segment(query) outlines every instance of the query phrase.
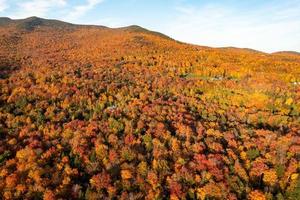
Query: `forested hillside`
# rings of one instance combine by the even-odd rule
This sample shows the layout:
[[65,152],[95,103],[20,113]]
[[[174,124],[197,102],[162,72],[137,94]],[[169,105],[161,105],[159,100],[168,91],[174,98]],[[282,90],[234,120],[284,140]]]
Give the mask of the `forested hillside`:
[[4,199],[144,199],[203,199],[295,200],[300,199],[300,54],[293,52],[281,52],[269,54],[248,49],[228,48],[212,48],[181,43],[161,34],[136,26],[114,29],[97,26],[80,26],[53,20],[34,18],[14,21],[8,18],[0,18],[0,195]]

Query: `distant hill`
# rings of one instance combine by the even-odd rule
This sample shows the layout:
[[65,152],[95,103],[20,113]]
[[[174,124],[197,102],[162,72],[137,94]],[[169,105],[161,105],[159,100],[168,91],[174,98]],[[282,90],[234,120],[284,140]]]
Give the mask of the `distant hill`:
[[64,22],[58,20],[54,20],[44,19],[36,17],[28,17],[30,18],[13,20],[9,18],[0,18],[0,25],[3,26],[16,26],[17,28],[29,31],[31,31],[40,26],[46,26],[54,28],[69,28],[74,26],[76,26],[70,23]]
[[132,25],[130,26],[119,28],[118,29],[124,30],[132,32],[136,32],[147,33],[159,36],[167,39],[171,39],[170,37],[166,35],[159,32],[151,31],[142,27],[141,27],[137,25]]
[[276,52],[272,53],[275,55],[287,55],[300,56],[300,52],[292,51],[278,51],[280,52]]
[[[13,19],[6,17],[0,17],[0,27],[10,26],[11,27],[13,26],[20,30],[32,31],[39,27],[46,27],[54,29],[61,29],[63,30],[81,28],[92,28],[111,29],[131,32],[134,33],[142,33],[151,34],[166,39],[175,40],[170,37],[160,32],[152,31],[137,25],[132,25],[124,27],[116,28],[110,28],[105,26],[99,25],[88,25],[74,24],[58,20],[52,19],[46,19],[33,16],[28,18],[22,19]],[[217,49],[229,51],[237,51],[247,53],[251,53],[266,54],[266,53],[254,49],[246,48],[240,48],[234,47],[228,46],[230,47],[221,47]],[[296,56],[300,56],[300,53],[295,51],[281,51],[277,52],[271,53],[271,55],[279,55]]]
[[0,17],[0,26],[5,26],[10,24],[13,20],[7,17]]
[[[97,25],[82,25],[74,24],[57,20],[49,19],[45,19],[33,16],[25,19],[18,19],[14,20],[7,17],[1,17],[0,20],[0,26],[14,26],[19,29],[21,30],[32,31],[38,27],[48,27],[56,29],[85,28],[83,27],[104,28],[108,28],[108,27]],[[132,25],[130,26],[118,28],[114,28],[117,30],[122,30],[132,32],[138,32],[151,34],[159,36],[167,39],[171,39],[170,37],[158,32],[148,30],[142,27],[136,25]]]
[[243,53],[242,52],[244,53],[257,54],[267,54],[264,52],[248,48],[244,48],[230,47],[220,47],[219,49],[227,51],[231,51]]

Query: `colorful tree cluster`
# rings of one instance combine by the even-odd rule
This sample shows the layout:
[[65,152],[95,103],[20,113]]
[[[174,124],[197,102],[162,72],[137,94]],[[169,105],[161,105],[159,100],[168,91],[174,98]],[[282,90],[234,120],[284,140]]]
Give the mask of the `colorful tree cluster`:
[[270,54],[238,49],[215,49],[184,44],[147,32],[128,29],[114,29],[91,27],[79,27],[72,29],[55,29],[44,27],[29,31],[21,31],[14,26],[0,29],[0,68],[0,196],[4,199],[189,199],[247,199],[252,200],[283,199],[300,200],[300,87],[298,83],[300,76],[300,56],[289,54]]

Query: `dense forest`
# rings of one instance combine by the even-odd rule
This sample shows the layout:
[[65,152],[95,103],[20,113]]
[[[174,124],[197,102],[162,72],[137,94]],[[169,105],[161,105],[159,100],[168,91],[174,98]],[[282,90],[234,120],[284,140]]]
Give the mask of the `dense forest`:
[[135,26],[114,29],[97,26],[79,26],[58,21],[35,18],[16,20],[1,17],[0,22],[0,198],[5,199],[43,199],[47,200],[64,199],[196,199],[204,199],[300,200],[300,55],[294,52],[281,52],[269,54],[248,49],[228,48],[212,48],[182,43],[161,34]]

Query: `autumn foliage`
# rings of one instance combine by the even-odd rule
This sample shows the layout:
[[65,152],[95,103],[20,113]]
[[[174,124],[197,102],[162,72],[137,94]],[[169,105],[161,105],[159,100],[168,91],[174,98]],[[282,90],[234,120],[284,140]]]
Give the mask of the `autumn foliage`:
[[30,30],[24,30],[13,24],[0,27],[0,195],[3,199],[171,199],[247,199],[251,200],[280,199],[300,199],[300,56],[292,54],[269,54],[243,49],[218,49],[184,44],[145,30],[133,28],[112,29],[101,27],[88,27],[54,28],[50,26],[40,26]]

